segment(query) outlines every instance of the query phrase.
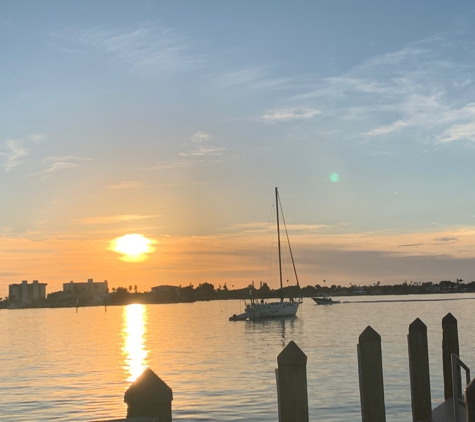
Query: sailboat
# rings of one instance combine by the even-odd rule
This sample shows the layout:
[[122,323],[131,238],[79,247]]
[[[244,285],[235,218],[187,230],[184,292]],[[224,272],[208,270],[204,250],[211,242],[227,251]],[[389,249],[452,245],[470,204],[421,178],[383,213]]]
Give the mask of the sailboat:
[[[233,321],[249,319],[252,320],[263,318],[280,317],[291,317],[296,315],[299,306],[302,302],[301,299],[295,299],[293,298],[285,299],[284,294],[282,278],[282,266],[281,243],[280,235],[279,212],[279,204],[280,202],[278,190],[276,186],[275,190],[277,223],[278,248],[280,288],[281,296],[279,301],[268,302],[262,299],[261,300],[252,298],[250,300],[246,305],[245,312],[240,315],[234,315],[228,319]],[[298,284],[298,279],[289,239],[287,235],[289,249],[295,275]]]

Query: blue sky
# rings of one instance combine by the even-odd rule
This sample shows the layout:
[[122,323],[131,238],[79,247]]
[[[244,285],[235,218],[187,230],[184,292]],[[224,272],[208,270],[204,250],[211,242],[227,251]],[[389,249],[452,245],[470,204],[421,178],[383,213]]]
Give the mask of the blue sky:
[[[173,284],[202,283],[247,285],[259,265],[250,258],[258,251],[275,185],[279,188],[305,285],[328,280],[335,284],[442,280],[474,277],[475,195],[472,190],[475,131],[475,59],[474,4],[467,2],[420,1],[416,2],[334,1],[307,2],[137,1],[6,1],[0,7],[0,151],[2,206],[0,217],[0,255],[4,264],[0,285],[35,278],[49,283],[50,292],[71,279],[108,279],[119,285],[134,276],[146,287],[168,281]],[[135,231],[158,241],[154,257],[141,265],[120,263],[106,247],[112,238]],[[340,175],[337,183],[329,180],[333,173]]]

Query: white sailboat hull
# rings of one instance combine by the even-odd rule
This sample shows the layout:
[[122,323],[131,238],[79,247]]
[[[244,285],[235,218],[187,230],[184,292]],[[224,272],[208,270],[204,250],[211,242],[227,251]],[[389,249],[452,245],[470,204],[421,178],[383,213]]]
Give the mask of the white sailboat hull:
[[246,313],[250,319],[264,318],[281,317],[288,317],[295,316],[301,301],[282,301],[280,302],[276,302],[262,303],[254,302],[246,305]]
[[[278,247],[279,269],[280,289],[282,293],[281,300],[272,302],[266,302],[262,299],[258,300],[252,297],[252,290],[250,290],[251,299],[250,303],[246,303],[246,308],[244,313],[239,315],[234,314],[233,316],[229,318],[232,321],[244,320],[248,319],[253,320],[263,318],[290,317],[295,316],[301,301],[292,299],[284,300],[283,290],[282,273],[281,245],[280,236],[279,213],[279,200],[278,189],[276,186],[275,191],[275,200]],[[290,246],[290,242],[288,240],[288,244],[294,270],[297,286],[299,285],[292,253]]]

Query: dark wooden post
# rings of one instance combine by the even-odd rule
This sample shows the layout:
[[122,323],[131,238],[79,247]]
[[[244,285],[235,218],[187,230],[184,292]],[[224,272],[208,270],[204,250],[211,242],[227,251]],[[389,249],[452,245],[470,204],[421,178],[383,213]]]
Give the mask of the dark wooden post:
[[464,397],[466,412],[466,422],[475,422],[475,379],[468,383],[470,384],[466,387]]
[[424,422],[431,421],[432,417],[430,382],[428,349],[427,328],[425,324],[418,318],[409,325],[408,343],[409,365],[411,388],[411,399],[413,419],[414,422]]
[[307,356],[292,340],[277,357],[278,368],[276,369],[277,391],[279,411],[279,422],[309,422],[308,405],[307,380],[306,370]]
[[124,402],[126,402],[128,407],[127,412],[127,418],[140,417],[157,417],[162,422],[171,422],[172,418],[171,403],[173,399],[172,391],[168,385],[157,376],[151,369],[147,368],[127,390],[124,395]]
[[385,410],[382,360],[381,337],[372,327],[368,326],[359,337],[359,342],[357,346],[361,406],[362,422],[386,422]]
[[[449,312],[442,320],[442,329],[443,333],[442,348],[443,370],[444,384],[444,396],[446,400],[453,396],[452,374],[451,355],[453,353],[460,357],[459,352],[459,344],[457,323],[457,319]],[[462,391],[461,386],[461,378],[459,373],[457,378],[460,382],[459,391]]]

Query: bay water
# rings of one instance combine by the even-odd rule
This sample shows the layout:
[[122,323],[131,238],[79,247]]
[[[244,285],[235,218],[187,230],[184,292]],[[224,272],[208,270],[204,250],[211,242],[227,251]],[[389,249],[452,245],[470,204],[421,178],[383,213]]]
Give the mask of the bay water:
[[450,311],[458,320],[461,359],[469,366],[475,367],[473,348],[475,337],[475,293],[437,295],[358,297],[342,297],[339,305],[319,306],[307,297],[295,318],[257,321],[229,322],[229,316],[243,311],[243,302],[235,300],[172,304],[136,305],[109,307],[94,307],[76,308],[0,310],[0,419],[12,421],[91,421],[125,417],[124,390],[148,366],[172,388],[174,399],[172,403],[174,421],[278,421],[275,375],[276,357],[292,339],[308,357],[307,371],[310,421],[361,421],[356,347],[360,333],[370,324],[382,337],[383,365],[387,421],[412,421],[407,350],[408,325],[419,316],[428,327],[429,351],[433,407],[443,402],[442,350],[441,320]]

